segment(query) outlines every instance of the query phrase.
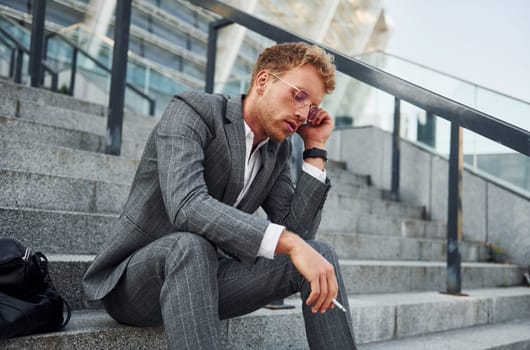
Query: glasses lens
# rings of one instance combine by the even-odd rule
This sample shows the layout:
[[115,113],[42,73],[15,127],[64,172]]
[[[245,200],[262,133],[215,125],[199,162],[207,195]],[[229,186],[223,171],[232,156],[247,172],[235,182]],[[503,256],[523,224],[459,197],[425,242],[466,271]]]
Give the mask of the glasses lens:
[[311,106],[308,113],[307,119],[310,121],[314,119],[320,110],[321,109],[316,106]]
[[309,99],[308,101],[309,96],[306,92],[302,90],[298,90],[296,94],[294,96],[294,102],[296,107],[300,107],[307,106],[309,103]]

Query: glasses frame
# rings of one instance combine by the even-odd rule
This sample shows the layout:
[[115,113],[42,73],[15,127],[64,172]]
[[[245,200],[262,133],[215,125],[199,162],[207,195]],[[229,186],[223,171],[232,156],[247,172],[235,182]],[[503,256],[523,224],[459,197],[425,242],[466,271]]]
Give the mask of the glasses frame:
[[[300,108],[309,106],[309,108],[306,116],[308,120],[312,120],[320,110],[320,108],[318,105],[312,104],[308,97],[311,95],[304,90],[299,88],[283,79],[274,73],[269,71],[272,76],[284,83],[295,90],[297,92],[292,96],[293,100],[293,104],[295,108]],[[302,92],[308,96],[302,100],[306,101],[301,103],[297,101],[296,96]]]

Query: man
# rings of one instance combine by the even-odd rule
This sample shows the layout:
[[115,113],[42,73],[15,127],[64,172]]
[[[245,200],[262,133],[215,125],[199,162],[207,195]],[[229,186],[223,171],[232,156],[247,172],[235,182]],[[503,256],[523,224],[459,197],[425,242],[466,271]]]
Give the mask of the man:
[[[347,307],[348,303],[334,252],[324,244],[312,240],[320,222],[321,210],[330,186],[325,173],[325,144],[332,131],[333,121],[329,113],[317,107],[335,85],[333,58],[319,48],[302,43],[286,43],[268,48],[260,55],[253,70],[250,88],[246,96],[231,99],[197,92],[188,92],[173,98],[148,140],[125,206],[108,240],[84,277],[84,288],[89,299],[101,299],[108,313],[119,322],[137,326],[164,325],[169,349],[221,349],[220,320],[252,312],[272,301],[300,292],[308,342],[312,349],[355,349],[350,315],[334,307],[334,298]],[[305,148],[303,169],[295,187],[291,180],[289,164],[292,148],[288,137],[296,132],[303,138]],[[265,210],[268,220],[253,214],[260,206]]]

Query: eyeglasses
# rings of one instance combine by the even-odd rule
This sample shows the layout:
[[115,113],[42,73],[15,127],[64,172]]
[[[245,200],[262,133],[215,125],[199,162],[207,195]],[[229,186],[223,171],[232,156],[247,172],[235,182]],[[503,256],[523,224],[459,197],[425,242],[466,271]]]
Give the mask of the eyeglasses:
[[309,94],[305,91],[284,80],[274,73],[268,72],[273,76],[284,83],[292,88],[297,92],[293,96],[293,104],[295,108],[301,108],[309,106],[308,112],[306,116],[307,120],[311,120],[317,115],[320,110],[318,106],[311,103],[309,99]]

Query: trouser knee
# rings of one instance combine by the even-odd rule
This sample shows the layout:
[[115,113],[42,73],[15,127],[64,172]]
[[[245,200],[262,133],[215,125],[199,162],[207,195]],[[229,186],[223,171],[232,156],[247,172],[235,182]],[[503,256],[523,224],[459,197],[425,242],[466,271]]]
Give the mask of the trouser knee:
[[166,258],[166,264],[168,268],[174,267],[175,265],[182,264],[193,264],[197,263],[198,267],[204,264],[208,261],[217,261],[217,251],[214,245],[204,237],[196,234],[184,232],[179,232],[168,235],[168,237],[171,241],[171,247]]

